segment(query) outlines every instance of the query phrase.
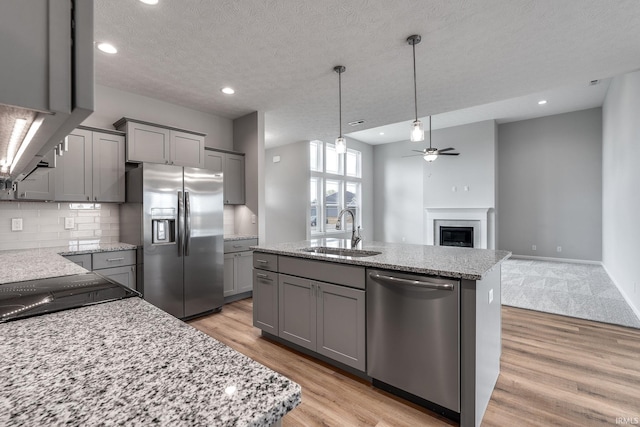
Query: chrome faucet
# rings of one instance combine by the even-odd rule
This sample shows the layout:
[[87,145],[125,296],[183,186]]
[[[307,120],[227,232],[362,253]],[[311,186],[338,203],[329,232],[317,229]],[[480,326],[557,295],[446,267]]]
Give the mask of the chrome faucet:
[[341,229],[341,218],[344,213],[349,213],[352,218],[352,226],[351,247],[352,249],[356,248],[356,247],[361,240],[360,231],[360,226],[357,227],[357,232],[356,234],[355,216],[352,209],[346,208],[341,210],[337,217],[336,229]]

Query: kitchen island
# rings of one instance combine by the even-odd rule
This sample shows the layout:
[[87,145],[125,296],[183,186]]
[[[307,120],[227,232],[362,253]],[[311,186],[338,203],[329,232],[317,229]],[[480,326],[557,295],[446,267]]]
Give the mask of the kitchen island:
[[[47,314],[0,324],[0,426],[81,425],[260,426],[277,425],[285,414],[297,406],[302,399],[299,385],[243,355],[139,298],[136,297]],[[44,273],[33,268],[35,259],[47,268],[48,275],[73,275],[87,271],[49,250],[0,251],[0,264],[14,263],[10,277],[25,280],[43,278]],[[7,275],[0,283],[7,283]]]
[[[479,249],[368,242],[351,251],[349,241],[338,239],[314,239],[306,241],[254,246],[254,325],[262,330],[262,335],[371,380],[374,384],[460,422],[464,426],[476,426],[480,424],[500,371],[501,339],[501,262],[510,256],[510,252]],[[402,293],[404,300],[396,299],[393,310],[384,306]],[[432,286],[428,294],[420,295],[416,288]],[[386,281],[387,290],[379,291],[375,282]],[[401,290],[401,285],[412,287],[411,291]],[[429,365],[420,375],[421,365]]]

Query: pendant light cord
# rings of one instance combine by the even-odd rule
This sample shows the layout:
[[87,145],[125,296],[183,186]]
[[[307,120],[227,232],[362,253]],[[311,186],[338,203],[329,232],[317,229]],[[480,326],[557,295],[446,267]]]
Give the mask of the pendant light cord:
[[432,133],[431,135],[432,125],[431,120],[432,116],[430,114],[429,119],[429,139],[430,149],[432,149]]
[[338,72],[339,78],[339,124],[340,138],[342,138],[342,124],[341,105],[341,76],[342,72],[340,71]]
[[413,63],[414,83],[414,100],[415,114],[415,118],[416,122],[418,120],[417,109],[417,92],[416,73],[416,69],[415,48],[415,41],[412,45],[413,51]]

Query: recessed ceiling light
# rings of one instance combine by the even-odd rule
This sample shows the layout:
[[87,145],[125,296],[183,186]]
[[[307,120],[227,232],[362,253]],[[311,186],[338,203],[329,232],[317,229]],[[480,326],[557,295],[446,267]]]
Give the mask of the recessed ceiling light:
[[139,0],[143,3],[150,5],[157,5],[159,0]]
[[97,48],[103,52],[110,54],[114,54],[117,53],[117,48],[111,44],[105,42],[101,42],[97,44]]
[[221,89],[221,92],[225,94],[231,95],[235,93],[235,90],[233,88],[229,87],[225,87]]
[[384,135],[385,133],[384,132],[380,132],[379,135]]
[[543,105],[547,103],[547,100],[542,100],[538,101],[539,106],[540,105]]

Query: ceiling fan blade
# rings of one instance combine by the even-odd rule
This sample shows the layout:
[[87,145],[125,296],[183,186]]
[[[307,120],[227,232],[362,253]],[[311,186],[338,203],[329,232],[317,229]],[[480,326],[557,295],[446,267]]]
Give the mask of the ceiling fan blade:
[[441,153],[448,151],[455,150],[455,148],[450,147],[448,148],[442,149],[438,149],[438,152]]
[[413,157],[423,156],[424,154],[423,155],[421,151],[421,154],[412,155],[408,155],[402,156],[402,158]]
[[424,154],[426,152],[423,150],[411,150],[411,151]]
[[446,153],[439,152],[438,155],[446,155],[453,156],[457,156],[461,153],[454,153],[444,152]]

